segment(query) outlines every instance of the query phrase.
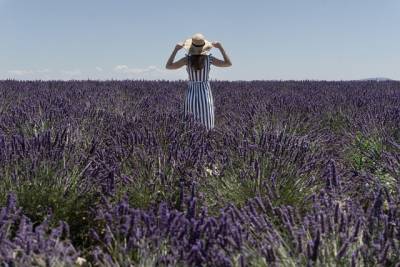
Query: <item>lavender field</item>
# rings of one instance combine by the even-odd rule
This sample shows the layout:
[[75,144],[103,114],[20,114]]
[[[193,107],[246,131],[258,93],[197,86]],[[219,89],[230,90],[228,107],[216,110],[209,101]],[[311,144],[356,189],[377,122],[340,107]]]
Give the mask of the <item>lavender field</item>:
[[0,258],[2,266],[266,266],[400,266],[400,82],[390,81],[317,82],[311,81],[261,81],[244,82],[211,81],[211,87],[214,98],[216,127],[209,131],[190,116],[183,116],[186,81],[19,81],[7,80],[0,83]]

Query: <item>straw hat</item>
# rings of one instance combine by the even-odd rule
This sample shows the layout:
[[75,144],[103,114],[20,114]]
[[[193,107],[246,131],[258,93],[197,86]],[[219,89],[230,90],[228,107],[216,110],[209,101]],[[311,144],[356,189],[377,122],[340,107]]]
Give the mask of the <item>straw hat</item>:
[[187,50],[189,54],[196,55],[204,55],[208,53],[213,47],[212,43],[205,39],[202,33],[197,33],[192,36],[192,37],[185,40],[183,44],[183,47]]

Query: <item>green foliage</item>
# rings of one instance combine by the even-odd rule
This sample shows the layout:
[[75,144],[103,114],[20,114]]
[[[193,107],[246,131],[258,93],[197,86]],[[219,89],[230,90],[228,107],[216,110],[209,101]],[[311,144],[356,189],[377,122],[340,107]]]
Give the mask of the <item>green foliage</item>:
[[92,221],[91,219],[92,215],[90,210],[97,202],[100,198],[93,192],[80,193],[77,181],[78,170],[75,169],[68,173],[69,181],[68,185],[53,166],[45,161],[42,161],[32,177],[24,177],[23,174],[12,179],[11,177],[4,177],[0,185],[2,193],[1,205],[5,203],[5,197],[7,193],[12,191],[16,194],[18,204],[22,209],[25,215],[29,217],[34,223],[40,223],[50,215],[50,224],[56,226],[60,220],[67,222],[70,228],[71,238],[74,243],[77,247],[82,247],[90,241],[87,235]]
[[356,133],[355,137],[353,141],[350,146],[347,157],[350,161],[352,168],[359,171],[364,170],[374,173],[377,171],[379,162],[381,158],[381,156],[383,149],[383,144],[381,140],[377,137],[372,136],[368,137],[360,133]]
[[[299,207],[304,206],[308,195],[309,196],[320,188],[320,185],[316,183],[311,183],[313,173],[299,173],[298,168],[295,164],[289,161],[278,167],[273,162],[273,159],[261,158],[260,161],[260,175],[261,179],[266,180],[267,187],[259,188],[262,195],[270,197],[273,204],[276,205],[289,205]],[[273,196],[270,195],[272,191]],[[276,166],[274,168],[272,164]]]
[[379,180],[376,181],[382,186],[386,187],[391,193],[396,193],[397,181],[385,167],[382,156],[384,151],[388,149],[384,144],[383,140],[377,136],[371,135],[372,136],[367,136],[359,132],[357,132],[352,142],[349,147],[346,151],[346,156],[345,157],[353,170],[360,172],[370,173]]
[[320,123],[322,127],[325,127],[331,131],[336,134],[342,134],[344,131],[349,129],[350,125],[350,121],[342,110],[337,110],[339,111],[333,111],[325,113],[323,118]]
[[125,195],[127,195],[129,200],[130,205],[135,208],[142,208],[144,209],[149,207],[150,205],[154,200],[155,199],[154,194],[150,189],[145,180],[137,180],[137,182],[124,186],[118,187],[117,192],[115,197],[115,201],[121,200]]
[[221,175],[219,172],[219,164],[215,163],[214,171],[212,168],[206,168],[206,174],[204,179],[199,186],[199,190],[204,194],[204,203],[209,209],[209,213],[214,215],[218,214],[220,209],[230,203],[238,207],[243,206],[249,198],[256,196],[256,190],[255,181],[248,179],[242,179],[241,176],[243,172],[243,167],[238,160],[238,162],[229,168],[225,169]]
[[376,172],[376,177],[378,177],[380,184],[387,188],[392,195],[393,193],[393,195],[397,193],[397,190],[398,182],[395,177],[393,177],[390,173],[386,172],[383,168],[378,168]]
[[289,205],[297,207],[301,209],[306,209],[308,204],[308,196],[320,189],[322,185],[322,181],[316,181],[314,177],[318,175],[318,170],[300,172],[301,162],[294,162],[283,156],[280,158],[268,153],[264,155],[258,152],[254,152],[253,156],[258,162],[258,167],[238,155],[230,154],[230,164],[223,166],[215,161],[210,168],[206,167],[206,176],[202,181],[199,189],[204,195],[205,204],[209,207],[211,212],[218,213],[219,209],[231,202],[238,207],[243,206],[249,198],[257,196],[265,197],[270,199],[272,204],[276,206],[281,205]]
[[[179,192],[179,180],[180,176],[176,167],[166,160],[164,155],[157,157],[157,161],[153,160],[154,156],[149,155],[142,151],[129,155],[121,164],[121,171],[123,176],[130,177],[131,181],[117,188],[116,200],[120,200],[124,195],[128,195],[129,203],[136,208],[147,208],[151,205],[163,201],[176,204],[178,200]],[[138,153],[143,153],[140,157]]]

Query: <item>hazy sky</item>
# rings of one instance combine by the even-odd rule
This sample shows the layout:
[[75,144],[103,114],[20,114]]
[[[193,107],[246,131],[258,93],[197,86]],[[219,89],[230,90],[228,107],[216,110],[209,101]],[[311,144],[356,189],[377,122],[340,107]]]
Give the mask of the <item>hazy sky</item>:
[[[164,66],[176,43],[185,39],[197,32],[202,32],[209,41],[221,41],[234,66],[227,68],[214,68],[209,76],[213,79],[233,80],[274,79],[316,79],[339,80],[385,77],[400,80],[400,0],[269,0],[251,1],[205,0],[201,1],[151,0],[0,0],[0,78],[37,79],[187,79],[186,70],[166,70]],[[218,50],[212,49],[213,56],[222,57]],[[178,59],[184,55],[182,51],[178,53]]]

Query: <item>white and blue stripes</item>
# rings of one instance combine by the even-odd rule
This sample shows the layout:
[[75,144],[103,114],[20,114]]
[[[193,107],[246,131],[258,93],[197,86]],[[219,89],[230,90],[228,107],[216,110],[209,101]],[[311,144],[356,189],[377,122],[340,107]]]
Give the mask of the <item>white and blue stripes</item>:
[[208,81],[209,75],[210,67],[212,60],[211,54],[208,54],[203,68],[199,70],[196,70],[190,67],[189,56],[188,57],[187,71],[189,76],[188,87],[185,103],[184,112],[185,110],[185,115],[189,113],[193,113],[194,117],[202,123],[208,130],[214,128],[214,106],[212,94],[209,79]]

